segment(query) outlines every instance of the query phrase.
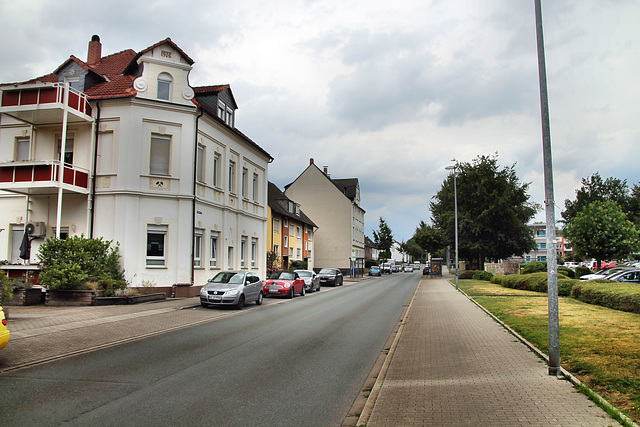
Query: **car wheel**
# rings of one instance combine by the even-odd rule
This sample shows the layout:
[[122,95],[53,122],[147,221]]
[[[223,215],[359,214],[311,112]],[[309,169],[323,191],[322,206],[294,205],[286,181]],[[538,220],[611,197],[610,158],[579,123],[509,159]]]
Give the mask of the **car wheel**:
[[263,301],[263,295],[262,290],[259,294],[258,298],[255,303],[259,306],[260,305],[262,305]]
[[291,285],[290,290],[288,294],[288,298],[290,299],[294,298],[294,287],[292,286]]
[[341,278],[340,281],[340,286],[344,285],[343,284],[343,278]]
[[302,288],[300,295],[303,296],[305,296],[306,292],[305,288],[303,285]]
[[241,295],[239,301],[236,306],[237,309],[242,309],[244,307],[245,303],[245,296],[243,295]]
[[318,282],[317,289],[315,290],[320,291],[321,289],[320,282],[319,284]]
[[208,304],[204,303],[201,303],[201,306],[205,308],[208,308]]

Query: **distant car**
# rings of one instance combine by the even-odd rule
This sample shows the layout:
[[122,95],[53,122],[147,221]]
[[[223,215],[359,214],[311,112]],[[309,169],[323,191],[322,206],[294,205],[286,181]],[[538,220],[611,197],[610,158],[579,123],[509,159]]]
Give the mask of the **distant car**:
[[320,291],[321,287],[320,284],[320,280],[318,276],[313,271],[307,270],[295,270],[295,274],[296,273],[304,280],[305,284],[305,290],[310,293],[312,293],[315,291]]
[[320,281],[321,285],[326,285],[338,286],[343,285],[343,281],[344,279],[342,274],[340,270],[336,268],[324,268],[319,271],[318,276],[320,277]]
[[411,265],[405,265],[403,270],[404,270],[405,274],[407,272],[413,272],[413,266]]
[[399,264],[394,264],[392,267],[392,271],[395,272],[401,272],[402,270],[402,266]]
[[234,306],[239,309],[243,308],[246,303],[254,302],[258,305],[262,305],[263,299],[262,282],[258,276],[252,272],[234,271],[222,271],[217,274],[204,285],[200,292],[200,302],[203,307],[214,306]]
[[414,271],[416,270],[420,270],[421,265],[419,261],[415,261],[413,265]]
[[592,274],[584,275],[579,278],[579,280],[583,281],[599,279],[603,279],[612,274],[625,270],[633,270],[633,267],[612,267],[610,268],[606,268],[601,270],[596,273]]
[[379,266],[371,266],[369,270],[369,276],[381,276],[381,270]]
[[575,269],[576,267],[580,266],[580,263],[576,262],[565,262],[564,266],[571,269]]
[[301,278],[299,274],[293,271],[276,271],[271,273],[265,282],[263,291],[266,296],[286,296],[289,298],[293,298],[297,294],[304,296],[306,292],[305,287],[305,281]]
[[384,273],[391,274],[392,272],[391,264],[389,263],[383,263],[382,265],[381,272]]
[[430,268],[428,265],[424,267],[423,270],[422,274],[425,275],[429,275],[430,273]]
[[10,332],[7,328],[7,321],[4,314],[2,307],[0,307],[0,349],[6,347],[9,341],[10,336]]

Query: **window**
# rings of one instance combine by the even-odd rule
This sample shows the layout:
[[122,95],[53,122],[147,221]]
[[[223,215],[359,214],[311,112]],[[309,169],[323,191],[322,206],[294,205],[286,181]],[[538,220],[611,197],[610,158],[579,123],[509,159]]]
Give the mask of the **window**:
[[546,235],[546,230],[537,230],[536,232],[536,236],[539,237],[545,237]]
[[258,243],[256,238],[252,238],[251,243],[251,267],[256,267],[257,247],[257,243]]
[[220,158],[220,154],[218,153],[214,153],[213,166],[213,183],[214,187],[219,187],[220,183],[219,182]]
[[222,119],[224,122],[225,118],[226,112],[226,108],[225,104],[222,101],[218,101],[218,117]]
[[241,191],[241,196],[244,198],[248,197],[247,196],[247,176],[248,172],[246,168],[242,168]]
[[210,236],[210,256],[209,263],[210,267],[217,267],[218,242],[218,240],[219,234],[217,233],[212,232]]
[[204,182],[204,177],[203,173],[204,169],[204,147],[200,145],[199,144],[197,149],[196,170],[196,178],[198,182]]
[[20,248],[24,235],[24,226],[20,225],[21,226],[12,226],[11,231],[11,254],[10,256],[11,262],[17,264],[23,261],[20,257]]
[[169,173],[171,140],[171,136],[152,134],[151,138],[150,155],[150,174],[155,175],[164,175],[168,177]]
[[193,263],[194,267],[202,267],[201,257],[202,259],[202,244],[203,230],[197,229],[196,228],[194,236],[194,258]]
[[241,268],[245,268],[246,266],[245,260],[246,258],[246,246],[247,242],[246,237],[242,237],[241,241],[240,256],[240,262]]
[[[64,240],[68,238],[69,236],[69,227],[60,227],[60,240]],[[52,230],[53,236],[57,236],[57,227],[52,227]]]
[[288,246],[289,242],[288,235],[285,235],[284,238],[284,244],[285,250]]
[[538,243],[538,249],[545,249],[547,248],[546,245],[547,247],[546,243]]
[[252,197],[254,202],[257,202],[258,200],[258,176],[257,174],[253,174],[252,191]]
[[157,84],[157,98],[161,100],[170,100],[171,95],[172,79],[171,75],[167,73],[162,73],[158,75]]
[[280,219],[278,218],[274,218],[273,221],[273,229],[274,233],[280,233]]
[[300,260],[301,258],[301,248],[296,248],[296,259]]
[[165,256],[166,239],[168,228],[166,225],[147,225],[147,246],[146,265],[149,267],[164,267],[166,264],[166,254]]
[[301,230],[300,226],[296,226],[296,237],[297,239],[301,239]]
[[291,226],[289,228],[290,236],[293,237],[294,237],[294,228],[292,223]]
[[227,107],[226,112],[226,116],[225,123],[231,127],[235,126],[234,125],[233,111],[231,108]]
[[[73,165],[73,153],[74,141],[73,137],[67,137],[65,145],[64,156],[63,162],[67,165]],[[62,150],[62,141],[60,137],[58,140],[58,160],[60,160],[60,153]]]
[[233,247],[231,246],[228,247],[227,260],[227,267],[229,270],[233,269]]
[[229,190],[231,193],[235,193],[235,162],[230,160],[229,165],[229,173],[228,171],[229,179]]
[[273,245],[273,250],[276,254],[277,256],[279,253],[279,245]]
[[30,137],[22,137],[16,139],[16,143],[15,158],[16,161],[28,161],[30,158]]
[[288,227],[288,218],[284,218],[284,227]]

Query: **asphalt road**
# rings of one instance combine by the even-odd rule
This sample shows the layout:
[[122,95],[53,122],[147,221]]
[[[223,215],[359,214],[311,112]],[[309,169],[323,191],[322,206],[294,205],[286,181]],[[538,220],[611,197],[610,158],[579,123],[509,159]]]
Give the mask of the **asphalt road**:
[[341,424],[417,285],[420,272],[396,274],[294,299],[281,304],[268,304],[208,323],[0,375],[0,425],[221,425],[336,426]]

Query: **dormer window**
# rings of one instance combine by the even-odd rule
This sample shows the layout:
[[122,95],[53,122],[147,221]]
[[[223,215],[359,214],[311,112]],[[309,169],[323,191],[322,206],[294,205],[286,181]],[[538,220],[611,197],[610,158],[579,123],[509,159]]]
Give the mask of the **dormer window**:
[[158,79],[157,84],[158,84],[157,93],[157,98],[161,100],[165,100],[169,101],[171,94],[172,78],[170,74],[166,73],[162,73],[158,75]]
[[227,106],[223,101],[219,100],[218,103],[218,114],[219,118],[223,120],[228,126],[232,127],[234,126],[234,122],[233,109]]

